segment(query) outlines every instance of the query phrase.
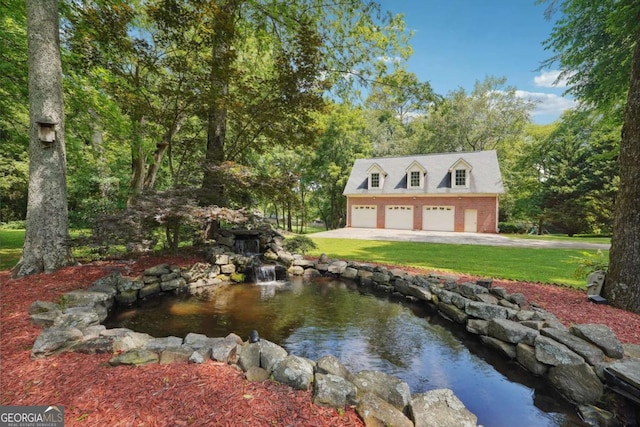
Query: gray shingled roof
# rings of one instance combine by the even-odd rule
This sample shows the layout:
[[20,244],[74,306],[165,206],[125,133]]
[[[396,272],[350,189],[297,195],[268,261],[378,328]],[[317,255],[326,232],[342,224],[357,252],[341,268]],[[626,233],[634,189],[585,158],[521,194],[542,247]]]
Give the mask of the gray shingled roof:
[[[496,152],[492,151],[464,152],[383,158],[357,159],[354,164],[343,194],[348,195],[364,195],[387,194],[401,195],[406,194],[470,194],[485,193],[496,194],[505,193]],[[451,188],[451,180],[449,168],[461,159],[465,160],[471,167],[469,188]],[[407,183],[406,170],[416,160],[426,171],[426,183],[423,189],[407,189]],[[368,189],[368,170],[375,163],[386,172],[382,189]]]

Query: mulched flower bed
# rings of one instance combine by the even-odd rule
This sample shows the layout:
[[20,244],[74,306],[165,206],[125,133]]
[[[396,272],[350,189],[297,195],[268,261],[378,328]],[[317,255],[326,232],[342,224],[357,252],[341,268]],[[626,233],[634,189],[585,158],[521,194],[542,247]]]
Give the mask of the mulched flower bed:
[[[119,270],[128,275],[137,275],[147,268],[164,262],[185,266],[201,260],[191,257],[143,257],[135,261],[96,262],[82,266],[64,268],[54,273],[31,276],[11,281],[8,272],[0,272],[0,405],[63,405],[65,410],[65,425],[102,426],[363,426],[352,407],[341,411],[311,404],[311,391],[296,391],[284,385],[272,382],[254,383],[245,380],[242,373],[228,365],[211,361],[201,364],[152,365],[137,367],[111,367],[106,363],[112,355],[89,355],[66,353],[40,360],[30,359],[30,350],[40,330],[29,321],[28,306],[35,300],[56,301],[64,292],[88,287],[92,282],[114,270]],[[495,286],[503,286],[510,292],[522,292],[528,298],[553,313],[567,326],[573,323],[606,323],[624,343],[640,344],[640,316],[610,307],[589,303],[583,292],[561,287],[520,282],[494,281]]]

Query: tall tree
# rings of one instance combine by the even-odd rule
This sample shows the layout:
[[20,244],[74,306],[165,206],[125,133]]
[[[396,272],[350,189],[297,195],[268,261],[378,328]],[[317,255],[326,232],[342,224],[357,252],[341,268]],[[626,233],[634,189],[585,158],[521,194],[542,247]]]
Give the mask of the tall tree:
[[443,102],[429,112],[425,125],[432,131],[432,138],[421,143],[414,151],[426,153],[431,152],[456,151],[501,150],[505,144],[510,144],[513,140],[521,137],[525,126],[529,121],[529,115],[533,107],[533,103],[518,96],[514,88],[506,86],[506,78],[488,77],[483,81],[477,81],[470,95],[462,88],[453,91],[446,96]]
[[373,149],[367,134],[367,127],[364,111],[360,108],[355,108],[342,104],[330,104],[327,113],[320,118],[322,126],[322,132],[319,145],[310,163],[310,177],[313,183],[314,191],[310,203],[315,209],[317,216],[323,220],[329,229],[343,227],[346,223],[346,198],[342,194],[352,168],[354,159],[370,157]]
[[[612,245],[610,253],[609,267],[604,290],[605,296],[613,306],[640,313],[640,258],[640,30],[636,30],[635,43],[632,68],[623,125],[619,159],[620,167],[620,187],[618,196],[616,200],[616,209]],[[640,21],[640,13],[636,13],[634,18],[636,23]]]
[[551,65],[558,62],[574,86],[568,89],[582,101],[598,109],[601,114],[615,115],[623,104],[624,110],[619,159],[620,187],[616,201],[614,231],[604,294],[611,304],[617,307],[640,313],[640,265],[637,261],[640,256],[640,3],[634,0],[553,0],[548,11],[550,15],[559,7],[563,17],[557,22],[546,44],[557,53],[545,65]]
[[72,260],[68,244],[68,219],[66,181],[66,156],[64,132],[64,112],[59,34],[58,0],[27,0],[27,10],[30,122],[29,175],[29,188],[25,240],[22,258],[14,269],[14,275],[21,276],[43,272],[51,272],[68,264]]
[[423,119],[430,106],[435,106],[440,99],[434,92],[428,82],[420,82],[414,74],[400,68],[389,74],[384,76],[372,83],[370,92],[364,105],[369,109],[369,132],[374,143],[374,156],[402,155],[410,154],[412,146],[410,139],[417,121]]

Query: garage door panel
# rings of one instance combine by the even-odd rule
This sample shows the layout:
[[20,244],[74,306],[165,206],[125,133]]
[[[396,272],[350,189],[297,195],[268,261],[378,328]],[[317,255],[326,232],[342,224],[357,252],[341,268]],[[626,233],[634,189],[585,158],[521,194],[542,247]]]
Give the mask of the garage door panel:
[[425,206],[423,213],[423,230],[432,231],[454,231],[455,219],[455,210],[453,206]]
[[390,229],[413,229],[413,219],[414,215],[413,210],[413,206],[389,205],[391,206],[385,206],[385,228]]
[[377,207],[374,205],[353,205],[351,211],[351,226],[355,228],[377,228]]

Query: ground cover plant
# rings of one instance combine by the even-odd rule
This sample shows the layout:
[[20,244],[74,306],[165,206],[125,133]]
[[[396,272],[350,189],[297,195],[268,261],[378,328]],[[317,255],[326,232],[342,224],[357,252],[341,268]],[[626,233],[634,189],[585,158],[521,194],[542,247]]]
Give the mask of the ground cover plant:
[[365,240],[312,238],[318,249],[310,251],[308,255],[315,256],[325,252],[330,257],[342,259],[418,268],[521,281],[560,284],[582,289],[586,289],[585,277],[575,277],[574,273],[579,266],[579,260],[585,257],[585,252],[597,252],[573,249],[526,248],[427,243],[421,242],[397,242]]

